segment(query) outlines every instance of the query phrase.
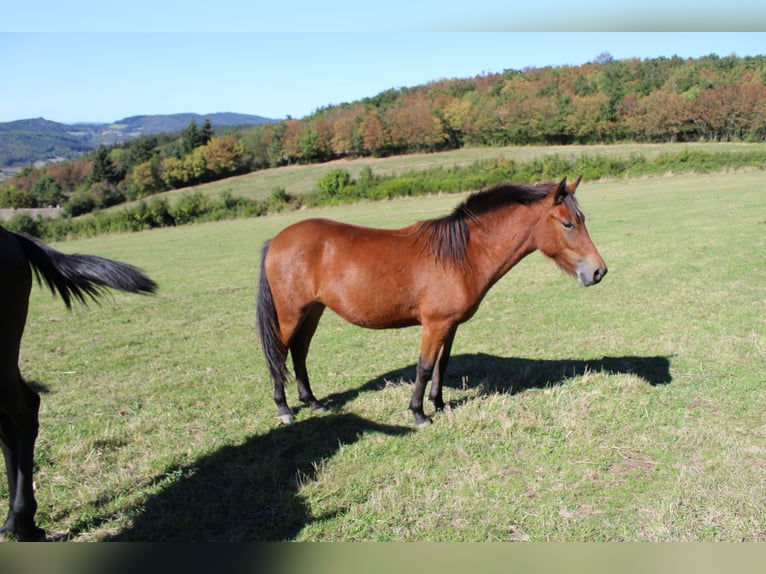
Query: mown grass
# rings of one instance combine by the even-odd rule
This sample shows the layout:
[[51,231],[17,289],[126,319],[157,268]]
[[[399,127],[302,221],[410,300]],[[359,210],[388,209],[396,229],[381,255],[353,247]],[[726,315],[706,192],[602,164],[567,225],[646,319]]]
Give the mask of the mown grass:
[[58,245],[63,251],[96,253],[141,265],[162,287],[153,298],[116,294],[108,302],[70,313],[41,288],[35,291],[22,352],[22,370],[43,394],[36,478],[40,522],[52,534],[66,540],[536,540],[766,540],[765,326],[766,226],[761,172],[626,180],[582,185],[578,194],[593,238],[611,270],[602,284],[585,290],[539,255],[529,256],[491,291],[476,316],[458,331],[444,396],[451,406],[428,428],[415,432],[407,408],[417,354],[419,330],[365,331],[325,314],[308,357],[315,391],[332,409],[326,416],[299,410],[294,426],[278,426],[267,373],[253,334],[254,288],[262,241],[294,220],[317,215],[390,228],[448,212],[460,197],[438,196],[345,206],[74,241]]

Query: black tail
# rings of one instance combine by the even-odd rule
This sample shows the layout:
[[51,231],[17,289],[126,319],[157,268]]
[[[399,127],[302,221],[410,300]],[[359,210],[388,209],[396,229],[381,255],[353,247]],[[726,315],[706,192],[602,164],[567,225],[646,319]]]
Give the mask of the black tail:
[[265,271],[265,262],[271,241],[267,241],[264,245],[262,252],[256,309],[256,323],[259,336],[270,374],[275,383],[285,384],[288,374],[286,364],[287,349],[281,339],[279,324],[271,290]]
[[54,294],[58,293],[69,308],[73,298],[85,303],[88,298],[96,300],[108,287],[124,291],[138,293],[153,293],[157,287],[156,283],[145,275],[141,270],[128,264],[92,255],[69,255],[58,251],[30,236],[16,234],[20,244],[25,253],[38,281],[42,283],[43,279]]

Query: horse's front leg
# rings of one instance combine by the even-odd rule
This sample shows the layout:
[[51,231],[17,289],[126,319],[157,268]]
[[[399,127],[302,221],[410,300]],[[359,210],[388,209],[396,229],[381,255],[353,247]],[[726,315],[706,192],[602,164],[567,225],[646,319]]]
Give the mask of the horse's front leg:
[[[426,385],[433,375],[437,364],[437,359],[441,359],[440,352],[444,347],[445,343],[449,340],[449,348],[454,336],[455,327],[451,325],[434,325],[424,323],[422,335],[420,352],[414,388],[409,407],[415,418],[415,423],[419,427],[429,424],[430,420],[425,415],[423,409],[423,401]],[[439,377],[444,370],[439,368]],[[440,389],[437,393],[441,399]]]
[[429,394],[429,398],[433,403],[437,411],[443,410],[445,405],[442,392],[443,386],[443,378],[447,368],[450,357],[452,346],[457,328],[457,324],[448,334],[441,347],[435,369],[434,368],[431,386]]

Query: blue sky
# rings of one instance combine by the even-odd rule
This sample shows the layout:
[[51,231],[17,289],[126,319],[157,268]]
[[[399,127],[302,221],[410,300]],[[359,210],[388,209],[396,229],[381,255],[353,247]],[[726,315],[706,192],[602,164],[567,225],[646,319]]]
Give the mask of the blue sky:
[[707,2],[699,0],[642,0],[638,2],[621,2],[613,0],[534,0],[519,2],[504,0],[471,0],[467,2],[449,2],[442,0],[391,0],[372,2],[360,0],[268,0],[219,0],[196,3],[192,0],[131,0],[127,2],[109,2],[102,0],[21,0],[4,4],[0,31],[141,31],[304,32],[477,31],[724,31],[763,30],[765,10],[763,0],[728,0],[724,2]]
[[[480,73],[554,65],[577,65],[593,60],[604,51],[616,58],[698,57],[710,54],[747,56],[766,54],[766,33],[758,32],[464,32],[427,31],[359,32],[205,32],[135,31],[104,32],[112,21],[105,17],[95,33],[97,20],[78,19],[81,32],[67,31],[63,14],[58,27],[45,28],[52,14],[46,16],[35,21],[36,29],[11,28],[7,22],[27,22],[19,15],[0,24],[0,121],[39,117],[66,123],[81,121],[109,122],[133,115],[190,112],[202,114],[229,111],[278,118],[289,116],[300,118],[323,106],[352,101],[392,88],[417,85],[441,78],[473,76]],[[114,13],[126,30],[130,28],[131,17]],[[64,3],[69,15],[83,0]],[[157,11],[142,13],[146,22],[157,16]],[[27,0],[24,10],[33,10],[38,2]],[[144,0],[131,6],[132,18]],[[421,11],[410,12],[415,23]],[[210,24],[223,17],[218,11]],[[176,0],[162,4],[186,5]],[[194,12],[195,17],[204,18],[204,12]],[[281,7],[300,3],[282,2]],[[21,10],[9,7],[3,13]],[[441,9],[442,18],[451,17]]]

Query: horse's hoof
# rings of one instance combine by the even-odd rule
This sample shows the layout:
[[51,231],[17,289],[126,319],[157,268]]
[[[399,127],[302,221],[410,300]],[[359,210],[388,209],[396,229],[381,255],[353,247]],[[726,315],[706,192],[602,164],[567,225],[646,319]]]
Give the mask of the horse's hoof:
[[32,542],[48,542],[49,540],[44,529],[39,528],[35,528],[22,540],[20,537],[19,541]]
[[294,416],[291,414],[281,414],[279,415],[278,416],[279,420],[285,425],[289,425],[293,423],[294,421]]
[[418,429],[425,428],[431,425],[432,423],[431,419],[425,416],[420,415],[422,416],[416,416],[415,423],[415,424]]
[[22,534],[16,533],[9,529],[5,528],[0,531],[0,541],[15,540],[19,542],[48,542],[49,540],[44,529],[33,527],[32,529]]
[[327,407],[323,404],[319,402],[317,402],[313,404],[312,403],[311,407],[314,412],[321,413],[329,412],[329,408]]

